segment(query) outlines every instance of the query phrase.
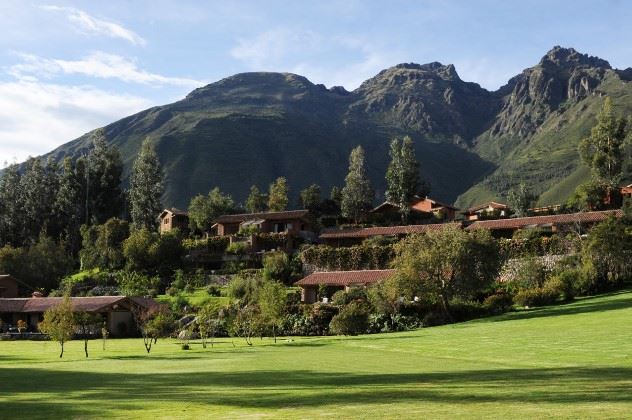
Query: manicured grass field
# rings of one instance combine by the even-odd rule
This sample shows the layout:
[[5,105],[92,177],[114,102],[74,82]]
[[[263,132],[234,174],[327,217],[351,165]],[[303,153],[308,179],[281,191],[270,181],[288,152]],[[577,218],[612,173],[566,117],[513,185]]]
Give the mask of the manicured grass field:
[[80,342],[70,343],[64,360],[57,359],[58,344],[47,342],[0,342],[0,418],[46,417],[203,418],[213,417],[300,418],[326,417],[401,418],[530,418],[559,417],[623,418],[632,416],[632,292],[580,300],[572,304],[523,312],[461,324],[402,333],[345,338],[300,338],[275,344],[267,338],[248,348],[238,339],[234,349],[230,339],[221,339],[213,349],[194,344],[191,351],[182,351],[175,341],[160,340],[150,355],[145,354],[140,340],[109,340],[104,352],[99,341],[91,342],[92,356],[85,361]]

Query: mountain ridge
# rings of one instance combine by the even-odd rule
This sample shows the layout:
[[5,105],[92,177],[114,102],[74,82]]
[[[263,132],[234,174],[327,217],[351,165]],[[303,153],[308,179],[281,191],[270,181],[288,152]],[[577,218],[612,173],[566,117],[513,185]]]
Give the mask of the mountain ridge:
[[[384,174],[388,160],[388,141],[395,136],[410,135],[415,141],[423,177],[430,180],[435,198],[465,206],[488,199],[502,200],[508,189],[524,180],[548,201],[561,201],[576,182],[581,165],[577,152],[577,144],[593,124],[601,96],[612,95],[620,112],[632,112],[632,69],[614,70],[606,60],[580,53],[573,49],[556,46],[544,55],[537,65],[524,70],[495,91],[486,90],[476,83],[463,81],[453,65],[434,62],[424,64],[401,63],[378,72],[351,92],[338,85],[330,88],[293,73],[259,72],[238,73],[194,90],[180,101],[148,109],[105,126],[107,139],[121,149],[127,174],[144,138],[149,137],[154,143],[165,169],[165,206],[185,207],[192,196],[218,186],[243,202],[251,184],[264,188],[277,176],[287,176],[294,200],[300,189],[314,182],[321,184],[325,190],[343,183],[349,150],[359,143],[367,150],[367,169],[381,199],[385,189]],[[88,133],[50,152],[55,158],[83,153],[90,146]],[[553,193],[555,183],[566,181],[570,185],[563,192]],[[559,173],[551,178],[553,162]],[[547,146],[551,152],[548,157],[543,151]],[[547,176],[543,183],[539,173]]]

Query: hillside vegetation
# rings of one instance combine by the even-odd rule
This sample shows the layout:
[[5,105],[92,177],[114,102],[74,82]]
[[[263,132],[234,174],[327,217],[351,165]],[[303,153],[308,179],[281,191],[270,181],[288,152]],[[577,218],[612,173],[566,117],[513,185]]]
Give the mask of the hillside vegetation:
[[[387,164],[388,142],[395,136],[410,135],[415,141],[423,177],[432,183],[432,197],[466,206],[491,199],[502,200],[511,187],[524,180],[539,196],[542,205],[562,201],[586,177],[577,152],[578,141],[588,134],[604,96],[612,97],[617,110],[626,116],[632,113],[631,70],[615,70],[604,60],[579,53],[572,49],[555,47],[535,66],[525,70],[496,91],[490,92],[473,83],[462,81],[453,66],[439,63],[419,64],[400,64],[382,71],[350,93],[341,87],[326,88],[298,75],[285,73],[245,73],[232,76],[193,91],[181,101],[149,109],[105,126],[106,138],[121,149],[127,175],[143,140],[148,137],[155,145],[166,173],[165,206],[186,207],[191,197],[217,186],[242,203],[251,184],[263,189],[278,176],[287,176],[294,200],[300,190],[313,183],[319,183],[326,192],[333,186],[342,184],[350,150],[359,143],[366,150],[368,170],[380,200],[385,190],[384,175]],[[82,154],[91,145],[89,133],[51,152],[56,157]]]
[[192,342],[192,350],[182,351],[174,341],[160,340],[151,354],[145,356],[140,339],[108,340],[104,352],[99,341],[92,342],[91,359],[85,360],[81,342],[70,342],[66,356],[61,362],[47,342],[0,342],[0,384],[0,418],[100,417],[177,418],[268,416],[276,418],[359,418],[510,418],[623,418],[632,411],[632,398],[628,391],[632,383],[632,342],[629,338],[629,320],[632,315],[632,293],[626,292],[584,299],[566,305],[512,313],[471,322],[400,333],[343,338],[299,338],[274,344],[271,339],[256,340],[251,348],[236,339],[234,348],[229,339],[222,339],[211,349]]

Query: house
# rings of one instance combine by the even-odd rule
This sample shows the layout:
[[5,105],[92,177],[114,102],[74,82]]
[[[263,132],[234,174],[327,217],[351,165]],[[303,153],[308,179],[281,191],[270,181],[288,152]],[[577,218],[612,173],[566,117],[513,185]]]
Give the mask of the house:
[[[434,217],[443,221],[453,221],[455,218],[457,209],[452,206],[432,199],[428,197],[417,197],[411,202],[410,206],[411,216],[419,218],[428,217]],[[374,215],[390,216],[399,214],[400,208],[397,204],[386,201],[369,211]]]
[[[141,308],[147,309],[159,304],[152,299],[120,296],[100,296],[98,297],[71,297],[73,309],[101,315],[108,330],[112,336],[125,336],[135,333],[136,329],[132,311]],[[62,301],[63,297],[40,297],[35,294],[30,298],[0,298],[0,318],[5,326],[15,326],[20,319],[27,322],[29,331],[37,331],[38,325],[43,319],[44,312]]]
[[623,199],[628,198],[632,198],[632,184],[629,184],[629,185],[622,187],[621,186],[620,192]]
[[482,229],[487,229],[498,235],[509,236],[515,231],[521,229],[537,228],[550,231],[554,233],[559,231],[575,229],[575,228],[583,230],[603,221],[612,216],[617,217],[622,217],[624,213],[620,210],[610,210],[608,211],[597,211],[555,215],[535,216],[516,218],[492,220],[482,220],[474,222],[466,228],[467,230]]
[[169,232],[174,229],[178,229],[183,232],[188,231],[189,225],[189,219],[188,212],[176,209],[177,208],[172,208],[163,210],[159,217],[160,225],[160,230],[159,228],[161,234]]
[[236,234],[242,229],[248,227],[252,227],[259,232],[266,233],[287,233],[294,236],[298,236],[302,232],[311,230],[311,223],[308,210],[294,210],[290,211],[269,212],[223,215],[217,218],[213,227],[219,236],[223,236]]
[[18,287],[19,281],[14,277],[8,274],[2,274],[0,277],[0,298],[18,298]]
[[384,270],[370,270],[348,271],[315,272],[296,282],[295,285],[301,287],[301,302],[308,304],[315,303],[318,299],[319,288],[323,286],[328,287],[328,293],[333,293],[334,290],[347,290],[352,287],[364,287],[385,280],[396,271],[388,268]]
[[462,212],[466,221],[473,221],[485,219],[495,219],[500,218],[509,217],[510,213],[510,209],[508,205],[491,201],[491,202],[473,207]]
[[443,229],[447,226],[455,224],[461,226],[457,223],[450,224],[442,223],[437,223],[433,224],[411,225],[360,228],[332,229],[324,230],[319,237],[319,242],[332,246],[351,246],[360,244],[366,239],[379,236],[394,237],[400,238],[410,234],[427,232],[433,230]]

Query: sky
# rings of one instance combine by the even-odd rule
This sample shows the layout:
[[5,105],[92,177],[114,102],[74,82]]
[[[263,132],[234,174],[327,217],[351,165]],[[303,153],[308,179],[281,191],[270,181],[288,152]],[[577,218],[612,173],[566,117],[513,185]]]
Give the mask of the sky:
[[120,1],[58,1],[0,0],[0,166],[47,152],[91,130],[150,107],[180,100],[191,90],[240,72],[255,71],[294,72],[326,86],[342,85],[350,91],[381,70],[403,62],[454,64],[461,78],[494,91],[525,68],[535,65],[552,46],[559,45],[606,59],[616,68],[632,67],[632,1],[441,0],[391,1],[322,0],[316,1],[192,1],[182,0]]

